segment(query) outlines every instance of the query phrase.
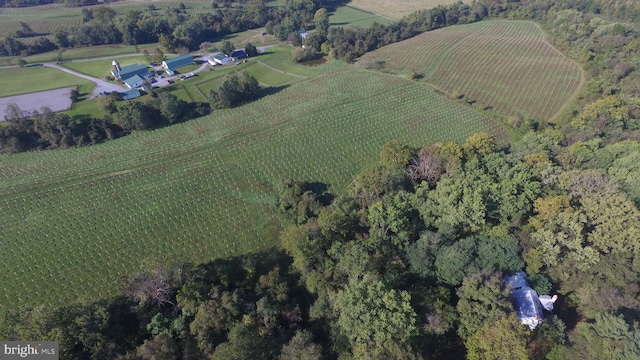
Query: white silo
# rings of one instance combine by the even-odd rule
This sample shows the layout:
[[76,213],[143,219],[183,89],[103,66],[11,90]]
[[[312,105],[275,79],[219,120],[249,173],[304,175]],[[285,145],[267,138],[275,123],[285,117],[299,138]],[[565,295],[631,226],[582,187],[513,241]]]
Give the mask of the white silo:
[[113,60],[112,64],[114,69],[116,73],[118,73],[122,70],[121,69],[119,62],[117,60]]

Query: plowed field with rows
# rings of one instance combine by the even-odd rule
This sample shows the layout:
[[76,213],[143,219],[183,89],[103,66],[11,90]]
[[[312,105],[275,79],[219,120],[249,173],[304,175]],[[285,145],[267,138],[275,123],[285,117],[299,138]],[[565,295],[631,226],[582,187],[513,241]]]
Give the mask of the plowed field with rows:
[[539,119],[550,119],[577,93],[583,82],[582,69],[547,42],[541,29],[533,22],[521,21],[495,20],[449,27],[425,33],[410,39],[384,47],[364,56],[359,62],[363,67],[375,62],[391,73],[407,73],[414,70],[418,77],[452,96],[460,97],[471,103],[504,116],[521,116]]
[[429,88],[394,75],[373,73],[332,61],[325,75],[300,82],[253,103],[234,109],[216,111],[212,115],[155,131],[142,132],[91,147],[0,156],[0,212],[4,215],[0,227],[0,250],[4,257],[0,265],[1,306],[16,306],[22,304],[59,304],[82,298],[94,299],[112,294],[118,289],[118,276],[140,270],[148,260],[174,259],[199,262],[262,250],[277,244],[281,223],[274,206],[279,181],[285,177],[324,182],[339,191],[364,167],[376,161],[382,144],[392,139],[400,139],[414,146],[440,141],[461,141],[477,131],[487,131],[506,141],[508,136],[501,126],[471,109],[436,94]]

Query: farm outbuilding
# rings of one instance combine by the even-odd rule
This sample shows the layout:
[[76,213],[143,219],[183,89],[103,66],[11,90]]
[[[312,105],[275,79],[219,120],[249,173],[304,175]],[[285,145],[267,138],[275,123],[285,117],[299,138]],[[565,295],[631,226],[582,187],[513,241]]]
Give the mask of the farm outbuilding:
[[175,69],[188,65],[194,64],[196,62],[191,54],[186,54],[172,59],[168,59],[162,62],[162,67],[166,69]]
[[148,69],[145,65],[135,64],[131,64],[133,65],[126,66],[122,68],[118,71],[114,68],[111,72],[114,77],[121,80],[128,79],[136,75],[140,77],[148,77],[149,73]]
[[131,89],[131,90],[123,92],[121,92],[122,99],[124,100],[128,100],[139,97],[140,95],[140,91],[137,89]]
[[217,63],[221,65],[229,63],[233,61],[234,61],[234,59],[233,57],[225,56],[221,54],[219,54],[214,56],[213,60]]
[[133,89],[142,86],[144,79],[138,75],[135,75],[131,77],[124,80],[124,81],[126,85],[129,89]]
[[556,295],[552,297],[545,295],[539,296],[535,290],[531,288],[526,279],[526,273],[521,271],[513,275],[506,277],[505,284],[510,290],[510,297],[515,308],[517,317],[523,325],[527,325],[532,330],[536,328],[545,318],[543,310],[552,311],[554,302],[558,299]]
[[237,49],[239,50],[234,50],[231,55],[232,58],[236,59],[240,59],[248,57],[248,55],[244,49]]

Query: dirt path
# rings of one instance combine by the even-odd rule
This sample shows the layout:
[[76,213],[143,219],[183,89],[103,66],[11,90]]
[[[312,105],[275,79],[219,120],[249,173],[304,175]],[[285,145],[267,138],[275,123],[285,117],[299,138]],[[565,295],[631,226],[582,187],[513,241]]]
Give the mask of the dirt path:
[[274,71],[284,74],[300,78],[305,79],[309,78],[306,76],[290,73],[285,72],[279,69],[277,69],[258,60],[257,63],[258,63]]

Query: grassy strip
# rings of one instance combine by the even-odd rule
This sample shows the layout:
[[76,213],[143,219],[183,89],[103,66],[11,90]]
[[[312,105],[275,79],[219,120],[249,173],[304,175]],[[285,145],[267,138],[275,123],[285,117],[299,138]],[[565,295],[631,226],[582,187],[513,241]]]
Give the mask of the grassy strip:
[[79,92],[89,92],[95,85],[93,82],[67,74],[61,71],[40,66],[31,66],[33,67],[0,69],[0,78],[2,78],[2,85],[0,88],[0,97],[24,94],[34,92],[74,86],[79,86]]

